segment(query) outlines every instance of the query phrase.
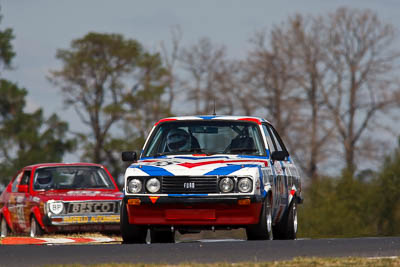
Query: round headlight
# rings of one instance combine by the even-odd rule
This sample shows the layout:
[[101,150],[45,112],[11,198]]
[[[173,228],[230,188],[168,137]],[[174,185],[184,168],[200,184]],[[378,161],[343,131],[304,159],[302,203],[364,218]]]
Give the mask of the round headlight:
[[233,190],[234,186],[234,181],[230,178],[224,178],[220,180],[219,185],[220,191],[224,193],[227,193]]
[[54,214],[58,215],[59,214],[63,211],[64,206],[62,202],[58,202],[54,201],[55,202],[48,202],[49,207],[49,211]]
[[133,193],[137,193],[141,191],[142,189],[142,182],[138,179],[131,179],[128,183],[128,192]]
[[147,190],[151,193],[155,193],[159,191],[161,186],[160,181],[156,178],[152,178],[147,181],[146,186]]
[[239,191],[243,193],[247,193],[251,191],[252,189],[252,180],[248,178],[243,178],[241,179],[240,179],[238,183],[238,187]]

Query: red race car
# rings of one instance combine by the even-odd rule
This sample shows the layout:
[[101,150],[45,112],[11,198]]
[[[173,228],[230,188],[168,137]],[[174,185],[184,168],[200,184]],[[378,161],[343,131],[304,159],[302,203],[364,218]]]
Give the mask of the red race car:
[[85,231],[108,232],[118,232],[120,219],[120,204],[123,196],[108,170],[102,165],[86,163],[65,164],[61,163],[45,163],[25,167],[16,174],[0,196],[0,209],[1,237],[7,236],[10,232],[21,233],[30,233],[31,238],[45,233],[56,232],[81,232]]

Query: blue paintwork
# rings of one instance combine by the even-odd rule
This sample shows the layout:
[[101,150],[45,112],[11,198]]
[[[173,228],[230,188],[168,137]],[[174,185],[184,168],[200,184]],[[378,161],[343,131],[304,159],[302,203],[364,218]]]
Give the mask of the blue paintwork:
[[218,116],[196,116],[198,117],[205,120],[209,120],[213,119],[217,117],[220,117]]
[[128,168],[136,168],[141,170],[150,176],[173,176],[175,175],[171,173],[163,168],[154,166],[142,165],[133,165]]
[[207,173],[204,175],[227,175],[231,174],[231,173],[241,169],[243,167],[240,165],[230,165],[222,167],[221,167],[214,169],[214,170]]
[[167,156],[165,155],[157,157],[143,157],[139,159],[141,160],[154,159],[167,158]]
[[229,157],[225,156],[209,156],[205,157],[189,156],[176,156],[173,158],[179,159],[183,159],[196,160],[213,159],[229,159]]
[[262,166],[258,166],[259,171],[259,175],[260,185],[261,193],[263,196],[264,198],[267,194],[267,193],[264,188],[263,177],[263,173],[261,167]]
[[250,155],[234,155],[237,156],[239,158],[245,158],[260,159],[268,159],[264,156],[260,156]]
[[199,196],[208,196],[208,194],[168,194],[168,196],[175,197],[184,197]]
[[217,168],[203,175],[228,175],[243,168],[254,167],[259,167],[259,165],[257,164],[241,164],[236,165],[230,165],[222,167]]

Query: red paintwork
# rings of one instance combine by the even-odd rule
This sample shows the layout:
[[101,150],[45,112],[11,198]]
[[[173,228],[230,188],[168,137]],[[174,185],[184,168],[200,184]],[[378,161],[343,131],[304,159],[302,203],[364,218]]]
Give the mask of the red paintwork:
[[162,119],[157,122],[154,126],[156,126],[160,123],[167,121],[174,121],[178,119],[168,118],[164,118],[166,119]]
[[248,121],[255,122],[260,125],[263,123],[258,119],[256,118],[241,118],[237,120]]
[[208,225],[212,226],[225,225],[245,225],[258,223],[262,205],[261,201],[260,203],[253,203],[249,205],[208,204],[197,204],[189,206],[180,204],[172,204],[154,205],[150,204],[134,205],[127,205],[128,216],[130,224],[170,225]]
[[33,206],[31,210],[31,213],[29,214],[33,214],[42,228],[43,228],[44,230],[45,226],[42,219],[43,218],[40,212],[40,210],[38,206]]
[[257,160],[253,159],[249,160],[243,159],[239,159],[241,160],[219,160],[200,162],[192,163],[188,162],[179,164],[176,165],[182,166],[188,168],[192,168],[200,166],[208,165],[212,164],[227,163],[241,163],[246,164],[255,162],[259,162],[264,163],[265,168],[267,165],[268,167],[268,161],[266,160]]
[[[47,232],[62,231],[71,229],[71,231],[89,230],[86,225],[60,226],[49,226],[44,223],[44,204],[49,200],[75,201],[96,200],[122,200],[122,192],[120,192],[115,181],[109,171],[103,165],[90,163],[41,163],[27,166],[17,172],[0,196],[0,219],[4,216],[8,225],[13,232],[22,233],[26,233],[30,231],[30,219],[33,214],[41,227]],[[103,168],[109,176],[114,185],[114,189],[86,189],[82,190],[54,189],[46,191],[37,191],[33,190],[33,180],[35,172],[38,168],[45,167],[61,167],[64,166],[93,166]],[[28,192],[12,192],[12,184],[19,174],[25,171],[31,171]],[[10,209],[10,203],[14,204],[17,197],[24,199],[23,217],[24,223],[16,220],[21,217],[21,208],[18,214]],[[99,226],[91,228],[101,230],[107,230],[107,227]],[[116,225],[110,225],[110,229],[116,230]],[[95,195],[95,192],[101,192]]]

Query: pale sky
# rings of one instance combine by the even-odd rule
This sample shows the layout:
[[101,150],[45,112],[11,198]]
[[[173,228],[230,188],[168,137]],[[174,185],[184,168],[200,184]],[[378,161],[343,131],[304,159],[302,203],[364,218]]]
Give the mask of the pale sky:
[[255,32],[286,20],[288,16],[297,13],[319,15],[324,15],[342,6],[362,9],[367,8],[377,12],[379,16],[384,22],[391,23],[400,29],[400,0],[262,0],[145,0],[0,0],[2,19],[0,28],[11,27],[15,35],[13,45],[17,55],[13,62],[15,69],[0,74],[5,78],[28,90],[28,109],[33,110],[38,107],[42,107],[47,115],[56,113],[64,120],[69,122],[71,130],[78,130],[80,126],[77,115],[71,110],[64,110],[59,89],[52,86],[46,79],[50,69],[57,69],[61,66],[55,58],[56,50],[69,48],[72,40],[83,37],[87,32],[120,33],[126,38],[136,39],[148,49],[156,50],[161,41],[170,41],[170,28],[179,24],[183,33],[183,45],[191,45],[203,37],[208,37],[214,43],[226,46],[230,57],[235,58],[245,57],[249,47],[248,40]]

